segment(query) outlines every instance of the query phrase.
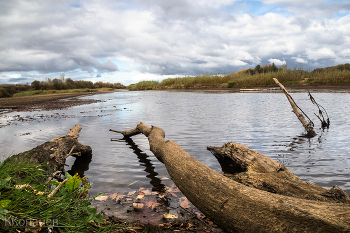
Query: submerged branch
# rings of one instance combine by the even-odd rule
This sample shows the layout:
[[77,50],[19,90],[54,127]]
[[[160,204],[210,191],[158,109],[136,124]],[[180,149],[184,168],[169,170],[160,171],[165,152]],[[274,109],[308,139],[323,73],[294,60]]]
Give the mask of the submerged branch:
[[[323,128],[327,128],[325,127],[329,128],[330,122],[328,115],[328,114],[324,108],[324,107],[317,103],[315,99],[313,97],[309,91],[308,94],[310,98],[311,102],[317,106],[319,111],[319,115],[318,116],[315,112],[315,114],[321,122],[321,127]],[[327,120],[326,121],[323,115],[323,111],[327,116]],[[322,108],[323,110],[320,109]],[[321,118],[322,116],[322,120]]]

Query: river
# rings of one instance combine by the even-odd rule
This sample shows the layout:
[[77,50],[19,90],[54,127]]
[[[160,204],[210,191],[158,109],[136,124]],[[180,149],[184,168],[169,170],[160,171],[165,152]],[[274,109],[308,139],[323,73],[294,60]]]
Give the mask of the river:
[[147,138],[142,135],[135,136],[130,140],[126,140],[119,134],[109,131],[109,129],[124,130],[134,128],[139,122],[164,128],[166,139],[174,141],[193,157],[220,173],[220,166],[212,154],[206,150],[206,146],[222,146],[226,141],[243,144],[282,163],[303,180],[328,188],[337,185],[350,194],[350,120],[349,113],[350,93],[313,93],[314,99],[327,110],[330,120],[330,128],[324,130],[320,129],[320,122],[314,114],[319,111],[311,102],[305,92],[291,94],[295,101],[309,116],[315,124],[315,129],[318,135],[310,139],[303,136],[305,131],[292,110],[290,105],[283,93],[242,93],[214,92],[154,91],[131,92],[119,91],[106,94],[80,97],[103,100],[102,102],[78,106],[63,110],[4,113],[0,115],[0,155],[2,160],[11,155],[28,150],[57,136],[66,134],[76,123],[83,127],[79,140],[82,144],[91,145],[93,152],[91,160],[77,161],[72,157],[67,159],[67,170],[77,171],[88,177],[93,184],[91,193],[106,192],[117,192],[135,190],[141,187],[157,189],[162,187],[164,182],[169,176],[164,165],[157,160],[149,150]]

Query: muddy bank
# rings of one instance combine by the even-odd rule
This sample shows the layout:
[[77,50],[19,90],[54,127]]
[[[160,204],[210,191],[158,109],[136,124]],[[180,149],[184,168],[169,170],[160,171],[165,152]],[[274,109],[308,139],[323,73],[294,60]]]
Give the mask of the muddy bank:
[[[0,109],[6,109],[10,111],[22,111],[45,110],[53,110],[62,109],[74,106],[93,103],[100,102],[96,100],[88,100],[73,98],[74,97],[82,96],[87,95],[93,94],[89,92],[77,92],[75,93],[68,93],[45,95],[39,95],[22,97],[0,98]],[[96,92],[95,94],[101,94],[101,92]]]

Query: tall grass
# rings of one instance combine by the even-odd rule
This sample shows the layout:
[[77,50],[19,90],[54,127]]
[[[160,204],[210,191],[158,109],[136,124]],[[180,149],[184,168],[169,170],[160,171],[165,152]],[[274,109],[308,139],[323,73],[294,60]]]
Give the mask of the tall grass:
[[207,88],[241,88],[264,87],[274,87],[276,85],[272,78],[277,78],[282,83],[289,86],[320,85],[328,85],[333,86],[346,85],[350,85],[350,64],[345,64],[332,67],[317,69],[311,72],[307,71],[294,69],[295,70],[277,68],[279,69],[272,72],[259,73],[257,72],[249,72],[253,69],[247,70],[243,70],[223,76],[224,75],[203,74],[205,75],[171,78],[165,79],[160,82],[154,81],[144,81],[130,85],[126,88],[129,90],[176,89]]
[[306,81],[308,85],[332,85],[336,86],[343,85],[350,85],[350,70],[337,70],[329,71],[325,70],[327,71],[313,72],[315,73],[311,74],[310,75]]
[[273,80],[275,78],[285,85],[300,85],[303,80],[308,77],[308,72],[300,70],[296,71],[286,70],[280,70],[276,72],[263,73],[259,73],[252,75],[245,73],[240,73],[240,72],[227,75],[226,79],[228,79],[231,83],[231,87],[241,88],[254,87],[268,87],[277,86]]
[[222,75],[206,74],[203,75],[191,76],[180,78],[170,78],[163,80],[159,84],[157,87],[160,89],[173,88],[193,88],[214,87],[218,87],[223,83],[223,79]]
[[142,81],[138,83],[127,86],[127,90],[137,90],[172,89],[181,89],[192,88],[215,87],[219,87],[223,82],[223,75],[203,74],[205,75],[192,76],[172,78],[165,79],[160,82],[156,81]]
[[128,86],[127,87],[128,90],[151,90],[159,84],[159,82],[157,81],[142,81],[135,84],[132,84]]

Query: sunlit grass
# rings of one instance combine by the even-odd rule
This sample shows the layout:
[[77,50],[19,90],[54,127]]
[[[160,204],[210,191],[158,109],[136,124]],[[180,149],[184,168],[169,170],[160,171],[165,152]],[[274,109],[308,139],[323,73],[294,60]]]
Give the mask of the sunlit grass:
[[335,71],[328,72],[326,71],[316,72],[307,79],[307,84],[312,85],[332,85],[336,86],[343,85],[349,85],[350,83],[350,70],[333,70]]
[[68,93],[79,92],[91,92],[98,91],[97,89],[93,89],[85,88],[83,89],[76,89],[58,90],[43,90],[27,91],[14,94],[13,97],[31,96],[35,95],[39,95],[56,94]]

